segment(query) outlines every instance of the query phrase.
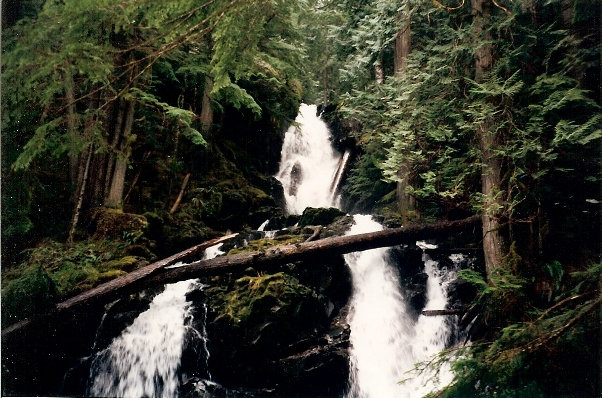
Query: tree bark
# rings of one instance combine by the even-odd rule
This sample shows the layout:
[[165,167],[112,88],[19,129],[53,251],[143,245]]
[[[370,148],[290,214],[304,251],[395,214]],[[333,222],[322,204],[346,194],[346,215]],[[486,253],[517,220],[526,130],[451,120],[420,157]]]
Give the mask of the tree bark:
[[131,155],[131,133],[134,115],[134,101],[127,101],[127,104],[123,128],[121,132],[121,143],[119,152],[115,159],[115,164],[111,179],[110,187],[104,202],[106,207],[115,208],[121,207],[122,203],[126,173],[130,155]]
[[[258,270],[265,270],[276,264],[315,259],[317,264],[326,255],[338,255],[351,252],[391,246],[423,239],[444,236],[474,227],[479,220],[480,216],[474,216],[463,220],[418,226],[404,227],[356,235],[335,237],[297,244],[277,246],[261,251],[235,254],[212,259],[196,261],[178,268],[164,269],[166,265],[172,264],[179,260],[174,260],[174,256],[140,269],[96,287],[57,305],[59,311],[72,310],[80,306],[109,300],[129,292],[144,288],[182,280],[239,271],[252,267]],[[179,254],[180,258],[192,256],[189,251],[197,253],[202,250],[197,246]],[[203,249],[219,242],[215,240],[204,244]],[[228,239],[233,236],[228,236],[220,239]]]
[[[503,256],[505,252],[505,241],[503,237],[499,220],[500,216],[500,210],[503,206],[501,193],[502,171],[501,159],[494,153],[499,144],[494,122],[490,117],[479,124],[477,133],[481,152],[482,170],[481,176],[482,190],[485,201],[482,216],[483,238],[483,246],[487,275],[490,276],[495,269],[501,267],[503,263]],[[493,63],[493,50],[491,42],[492,37],[489,31],[491,10],[489,2],[485,0],[472,0],[473,24],[473,32],[475,40],[475,81],[479,83],[483,82],[490,71]]]
[[[395,76],[399,76],[405,73],[407,66],[407,60],[411,50],[411,36],[409,10],[409,6],[406,5],[403,12],[399,14],[398,18],[400,22],[401,26],[396,35],[394,49],[394,72]],[[398,210],[402,218],[402,222],[405,224],[410,221],[410,213],[415,210],[415,198],[406,191],[409,185],[410,171],[408,164],[404,162],[397,171],[398,180],[396,190],[396,194]]]
[[[78,145],[77,128],[75,106],[75,100],[73,76],[70,72],[66,72],[65,98],[67,115],[67,127],[70,141],[69,154],[69,177],[72,184],[78,188],[79,182],[79,176],[80,156],[77,149]],[[75,189],[73,197],[73,203],[76,199],[76,192],[79,190]]]
[[93,146],[90,146],[83,174],[79,192],[78,191],[77,200],[74,210],[69,232],[67,242],[69,245],[73,243],[73,239],[80,215],[88,182],[88,178],[93,152]]
[[200,117],[201,127],[203,132],[210,132],[213,124],[213,112],[212,97],[211,92],[213,88],[213,81],[211,77],[207,75],[205,78],[204,90],[203,92],[202,105]]
[[396,76],[402,73],[404,73],[407,68],[407,61],[411,48],[411,32],[410,27],[409,6],[406,5],[404,12],[399,18],[402,22],[402,26],[399,30],[395,39],[394,54],[394,73]]
[[409,183],[410,174],[408,165],[405,163],[400,166],[397,172],[398,180],[396,188],[396,194],[398,209],[402,219],[402,223],[406,223],[411,220],[410,213],[415,210],[415,198],[407,192],[408,187]]

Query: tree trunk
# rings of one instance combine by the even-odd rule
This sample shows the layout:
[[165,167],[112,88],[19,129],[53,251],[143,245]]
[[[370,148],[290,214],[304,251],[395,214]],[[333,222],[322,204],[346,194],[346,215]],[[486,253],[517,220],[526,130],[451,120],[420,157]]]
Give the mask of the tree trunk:
[[[277,246],[261,251],[236,254],[198,261],[176,268],[164,269],[165,266],[182,259],[182,253],[192,252],[197,253],[201,251],[197,246],[179,254],[178,260],[174,260],[174,256],[140,269],[96,287],[57,305],[58,310],[70,310],[82,305],[109,300],[130,292],[144,288],[191,278],[241,271],[249,267],[264,271],[274,265],[303,260],[317,260],[310,262],[318,264],[325,256],[338,255],[346,253],[396,245],[429,238],[441,237],[473,228],[480,218],[478,215],[463,220],[426,225],[405,227],[349,236],[340,236],[297,244]],[[219,242],[215,240],[206,244],[204,248]],[[224,240],[233,236],[227,236]]]
[[407,61],[411,48],[411,32],[410,27],[409,6],[405,6],[404,13],[398,17],[402,23],[402,25],[397,34],[395,39],[394,54],[394,73],[396,76],[402,73],[404,73],[407,68]]
[[[69,177],[72,184],[76,187],[78,187],[80,180],[79,176],[80,164],[80,156],[77,149],[78,145],[77,128],[75,106],[75,100],[73,76],[68,72],[66,72],[65,98],[67,115],[67,126],[70,143],[69,144]],[[74,189],[73,202],[75,202],[76,198],[77,189]]]
[[411,212],[415,210],[415,198],[407,192],[409,184],[409,169],[408,165],[404,163],[400,167],[397,173],[398,179],[396,190],[396,194],[398,209],[402,219],[402,223],[405,224],[410,221],[411,217]]
[[122,203],[123,195],[125,184],[125,178],[130,155],[131,155],[131,148],[132,138],[131,133],[134,115],[134,101],[127,101],[123,128],[121,132],[121,140],[120,149],[116,157],[114,169],[111,178],[110,188],[109,189],[104,204],[106,207],[117,208],[121,207]]
[[[495,130],[495,122],[489,118],[480,123],[477,133],[481,152],[482,169],[481,176],[482,190],[485,200],[482,216],[483,238],[483,246],[487,275],[492,275],[492,271],[502,266],[505,250],[505,242],[503,237],[499,220],[500,216],[500,211],[503,207],[501,191],[501,173],[502,169],[501,160],[495,153],[495,149],[499,146],[498,139]],[[492,38],[489,31],[490,23],[490,3],[486,0],[472,0],[473,24],[473,31],[475,42],[475,81],[479,83],[483,82],[490,71],[493,63],[493,49],[491,43]]]
[[[394,72],[395,76],[399,76],[405,73],[407,66],[407,60],[410,53],[411,45],[411,36],[409,10],[409,6],[405,5],[404,12],[397,17],[401,25],[395,38],[394,53]],[[396,190],[396,194],[398,210],[402,218],[402,222],[405,224],[410,221],[410,213],[415,210],[415,198],[407,192],[409,184],[410,172],[408,163],[402,164],[397,172],[398,180]]]
[[67,243],[72,244],[74,235],[79,219],[82,208],[83,203],[87,185],[90,166],[92,158],[93,150],[93,146],[90,146],[83,174],[79,192],[77,196],[77,202],[75,206],[68,236]]
[[178,196],[171,209],[170,210],[170,214],[172,214],[176,212],[180,204],[182,199],[191,174],[192,173],[187,173],[182,183],[182,185]]
[[213,123],[213,112],[212,97],[211,92],[213,88],[213,81],[211,77],[207,74],[205,81],[202,101],[202,105],[200,117],[202,132],[210,133]]

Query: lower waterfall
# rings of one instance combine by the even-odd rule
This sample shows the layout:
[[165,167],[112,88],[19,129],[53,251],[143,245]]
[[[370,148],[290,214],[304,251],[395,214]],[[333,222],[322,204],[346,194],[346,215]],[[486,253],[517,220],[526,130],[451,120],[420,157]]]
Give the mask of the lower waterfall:
[[[351,270],[353,289],[350,306],[349,322],[351,330],[350,341],[350,381],[349,398],[419,397],[451,382],[452,374],[448,365],[442,364],[435,373],[428,368],[421,372],[412,372],[420,363],[431,359],[445,348],[452,337],[452,329],[444,317],[429,317],[420,315],[416,321],[410,315],[411,309],[405,301],[397,271],[389,261],[386,248],[346,254],[345,259]],[[428,276],[426,293],[427,301],[425,309],[443,309],[447,303],[446,285],[454,278],[455,270],[438,270],[437,263],[424,254],[425,271]],[[357,214],[354,218],[355,223],[347,234],[349,235],[380,230],[384,228],[369,216]]]
[[[129,326],[104,349],[94,354],[91,363],[86,395],[101,397],[177,397],[181,383],[180,364],[184,345],[187,333],[192,332],[200,343],[206,368],[209,357],[206,330],[195,330],[191,328],[192,314],[192,304],[187,301],[186,294],[194,288],[204,288],[196,278],[166,285],[163,292],[154,297],[148,309],[140,314]],[[213,258],[223,253],[220,243],[205,250],[203,258]],[[211,375],[207,367],[205,376],[210,380]],[[205,315],[207,310],[203,303]]]
[[105,349],[97,353],[91,364],[89,385],[87,394],[91,396],[147,397],[175,397],[179,385],[178,371],[185,335],[185,320],[190,307],[185,295],[195,284],[194,279],[167,285],[165,291],[156,296],[149,309],[141,314]]

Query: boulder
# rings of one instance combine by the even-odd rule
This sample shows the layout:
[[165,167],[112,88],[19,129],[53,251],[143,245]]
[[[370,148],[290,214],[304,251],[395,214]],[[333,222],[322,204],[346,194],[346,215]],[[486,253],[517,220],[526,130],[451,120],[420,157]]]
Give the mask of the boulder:
[[346,215],[347,214],[338,209],[333,207],[329,208],[317,208],[307,207],[304,211],[298,223],[300,227],[311,225],[327,225],[332,223],[338,218]]

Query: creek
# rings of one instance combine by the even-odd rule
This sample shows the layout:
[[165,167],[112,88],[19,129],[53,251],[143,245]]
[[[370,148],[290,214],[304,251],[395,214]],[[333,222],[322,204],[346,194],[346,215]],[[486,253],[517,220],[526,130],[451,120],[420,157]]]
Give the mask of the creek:
[[[163,290],[141,294],[142,306],[123,312],[115,302],[107,306],[90,353],[68,372],[65,378],[63,393],[94,396],[149,397],[183,396],[212,398],[225,397],[285,397],[289,396],[347,398],[419,397],[447,383],[453,377],[448,365],[443,364],[416,372],[459,339],[457,316],[426,317],[419,313],[424,309],[444,309],[449,304],[448,291],[457,270],[467,259],[459,255],[449,256],[442,265],[426,254],[434,245],[417,241],[418,248],[376,249],[344,255],[349,288],[337,300],[315,291],[310,300],[301,299],[295,313],[316,303],[321,310],[306,310],[308,329],[282,343],[279,339],[280,328],[290,334],[291,330],[278,324],[280,305],[271,306],[272,318],[257,327],[257,337],[246,330],[236,331],[252,341],[239,341],[251,354],[255,345],[283,344],[272,351],[282,351],[281,359],[261,363],[269,368],[249,372],[240,388],[233,386],[238,377],[235,373],[223,388],[221,378],[229,369],[248,370],[253,362],[247,355],[239,361],[237,347],[216,344],[222,331],[208,324],[210,310],[205,292],[211,281],[189,280],[167,285]],[[275,177],[282,183],[288,214],[301,214],[306,207],[340,207],[339,187],[350,158],[349,152],[340,153],[332,147],[328,127],[317,114],[316,106],[302,105],[295,124],[286,132],[282,149],[280,168]],[[400,262],[395,250],[418,253],[414,274],[419,274],[423,288],[418,294],[408,281],[417,275],[400,275],[406,264]],[[353,215],[347,235],[379,230],[385,228],[369,215]],[[275,237],[279,231],[264,231],[269,220],[259,227],[254,236]],[[204,258],[211,258],[224,253],[220,244],[205,251]],[[299,369],[299,377],[287,387],[285,379]],[[262,377],[273,379],[267,388],[261,388]],[[245,276],[258,284],[263,276]],[[343,277],[334,265],[333,277]],[[337,387],[309,385],[313,383],[333,384]],[[300,386],[306,388],[304,393],[294,390]],[[315,319],[324,320],[322,327]],[[281,376],[272,376],[282,370]]]

